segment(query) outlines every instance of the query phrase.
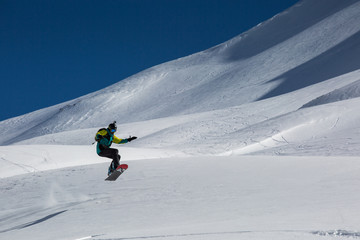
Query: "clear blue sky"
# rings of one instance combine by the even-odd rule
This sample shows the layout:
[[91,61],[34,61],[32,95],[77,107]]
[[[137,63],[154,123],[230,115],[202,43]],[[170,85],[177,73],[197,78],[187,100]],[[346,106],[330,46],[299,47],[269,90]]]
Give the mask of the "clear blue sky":
[[228,40],[295,4],[299,0],[134,0],[0,0],[0,77],[1,81],[0,108],[0,121],[79,97],[101,89],[152,66],[192,54],[204,50]]

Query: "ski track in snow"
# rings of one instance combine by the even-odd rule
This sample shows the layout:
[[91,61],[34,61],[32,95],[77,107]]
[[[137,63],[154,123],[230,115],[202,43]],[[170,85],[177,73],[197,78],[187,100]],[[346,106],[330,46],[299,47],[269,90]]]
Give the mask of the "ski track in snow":
[[[281,234],[285,235],[289,234],[289,237],[293,237],[294,234],[298,234],[302,236],[306,235],[311,238],[312,236],[325,237],[329,237],[339,239],[343,236],[345,239],[350,238],[355,239],[360,237],[360,232],[355,232],[344,230],[322,231],[308,231],[302,230],[304,231],[296,230],[275,230],[271,231],[241,231],[219,232],[197,233],[190,233],[167,235],[142,236],[135,237],[113,238],[91,238],[97,240],[121,240],[154,239],[174,239],[172,238],[181,239],[194,239],[193,237],[205,237],[208,239],[213,236],[215,240],[216,239],[226,239],[227,236],[232,235],[242,235],[247,234],[252,239],[251,235],[261,234],[266,236],[272,234]],[[324,239],[323,237],[318,239]]]
[[30,165],[25,164],[15,163],[12,161],[6,159],[2,157],[0,159],[7,163],[8,164],[13,165],[20,168],[21,169],[28,173],[35,172],[39,170],[34,167]]
[[50,219],[54,217],[67,211],[68,210],[64,210],[46,216],[40,219],[23,224],[22,224],[18,226],[13,227],[9,229],[7,229],[0,231],[0,233],[9,232],[7,231],[17,230],[33,226],[34,225],[41,223]]

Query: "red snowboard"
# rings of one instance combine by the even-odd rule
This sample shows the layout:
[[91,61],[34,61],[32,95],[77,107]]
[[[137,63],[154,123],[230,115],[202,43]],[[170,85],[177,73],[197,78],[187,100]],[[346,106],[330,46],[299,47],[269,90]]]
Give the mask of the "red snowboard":
[[118,166],[115,171],[114,171],[104,180],[109,181],[115,181],[127,168],[128,170],[128,165],[126,164],[122,164]]

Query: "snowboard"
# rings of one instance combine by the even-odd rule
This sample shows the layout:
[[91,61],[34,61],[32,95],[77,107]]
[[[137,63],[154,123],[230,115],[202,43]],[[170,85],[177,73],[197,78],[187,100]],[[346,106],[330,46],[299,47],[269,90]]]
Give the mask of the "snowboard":
[[128,170],[128,165],[126,164],[122,164],[118,166],[105,180],[106,181],[115,181],[127,168]]

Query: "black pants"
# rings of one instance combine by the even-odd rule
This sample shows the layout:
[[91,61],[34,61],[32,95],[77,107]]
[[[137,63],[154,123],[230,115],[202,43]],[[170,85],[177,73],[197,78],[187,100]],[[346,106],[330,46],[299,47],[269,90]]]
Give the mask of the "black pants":
[[120,160],[121,156],[118,153],[118,149],[109,148],[102,150],[99,154],[99,156],[104,157],[110,158],[114,160],[111,163],[112,168],[115,169],[120,165]]

